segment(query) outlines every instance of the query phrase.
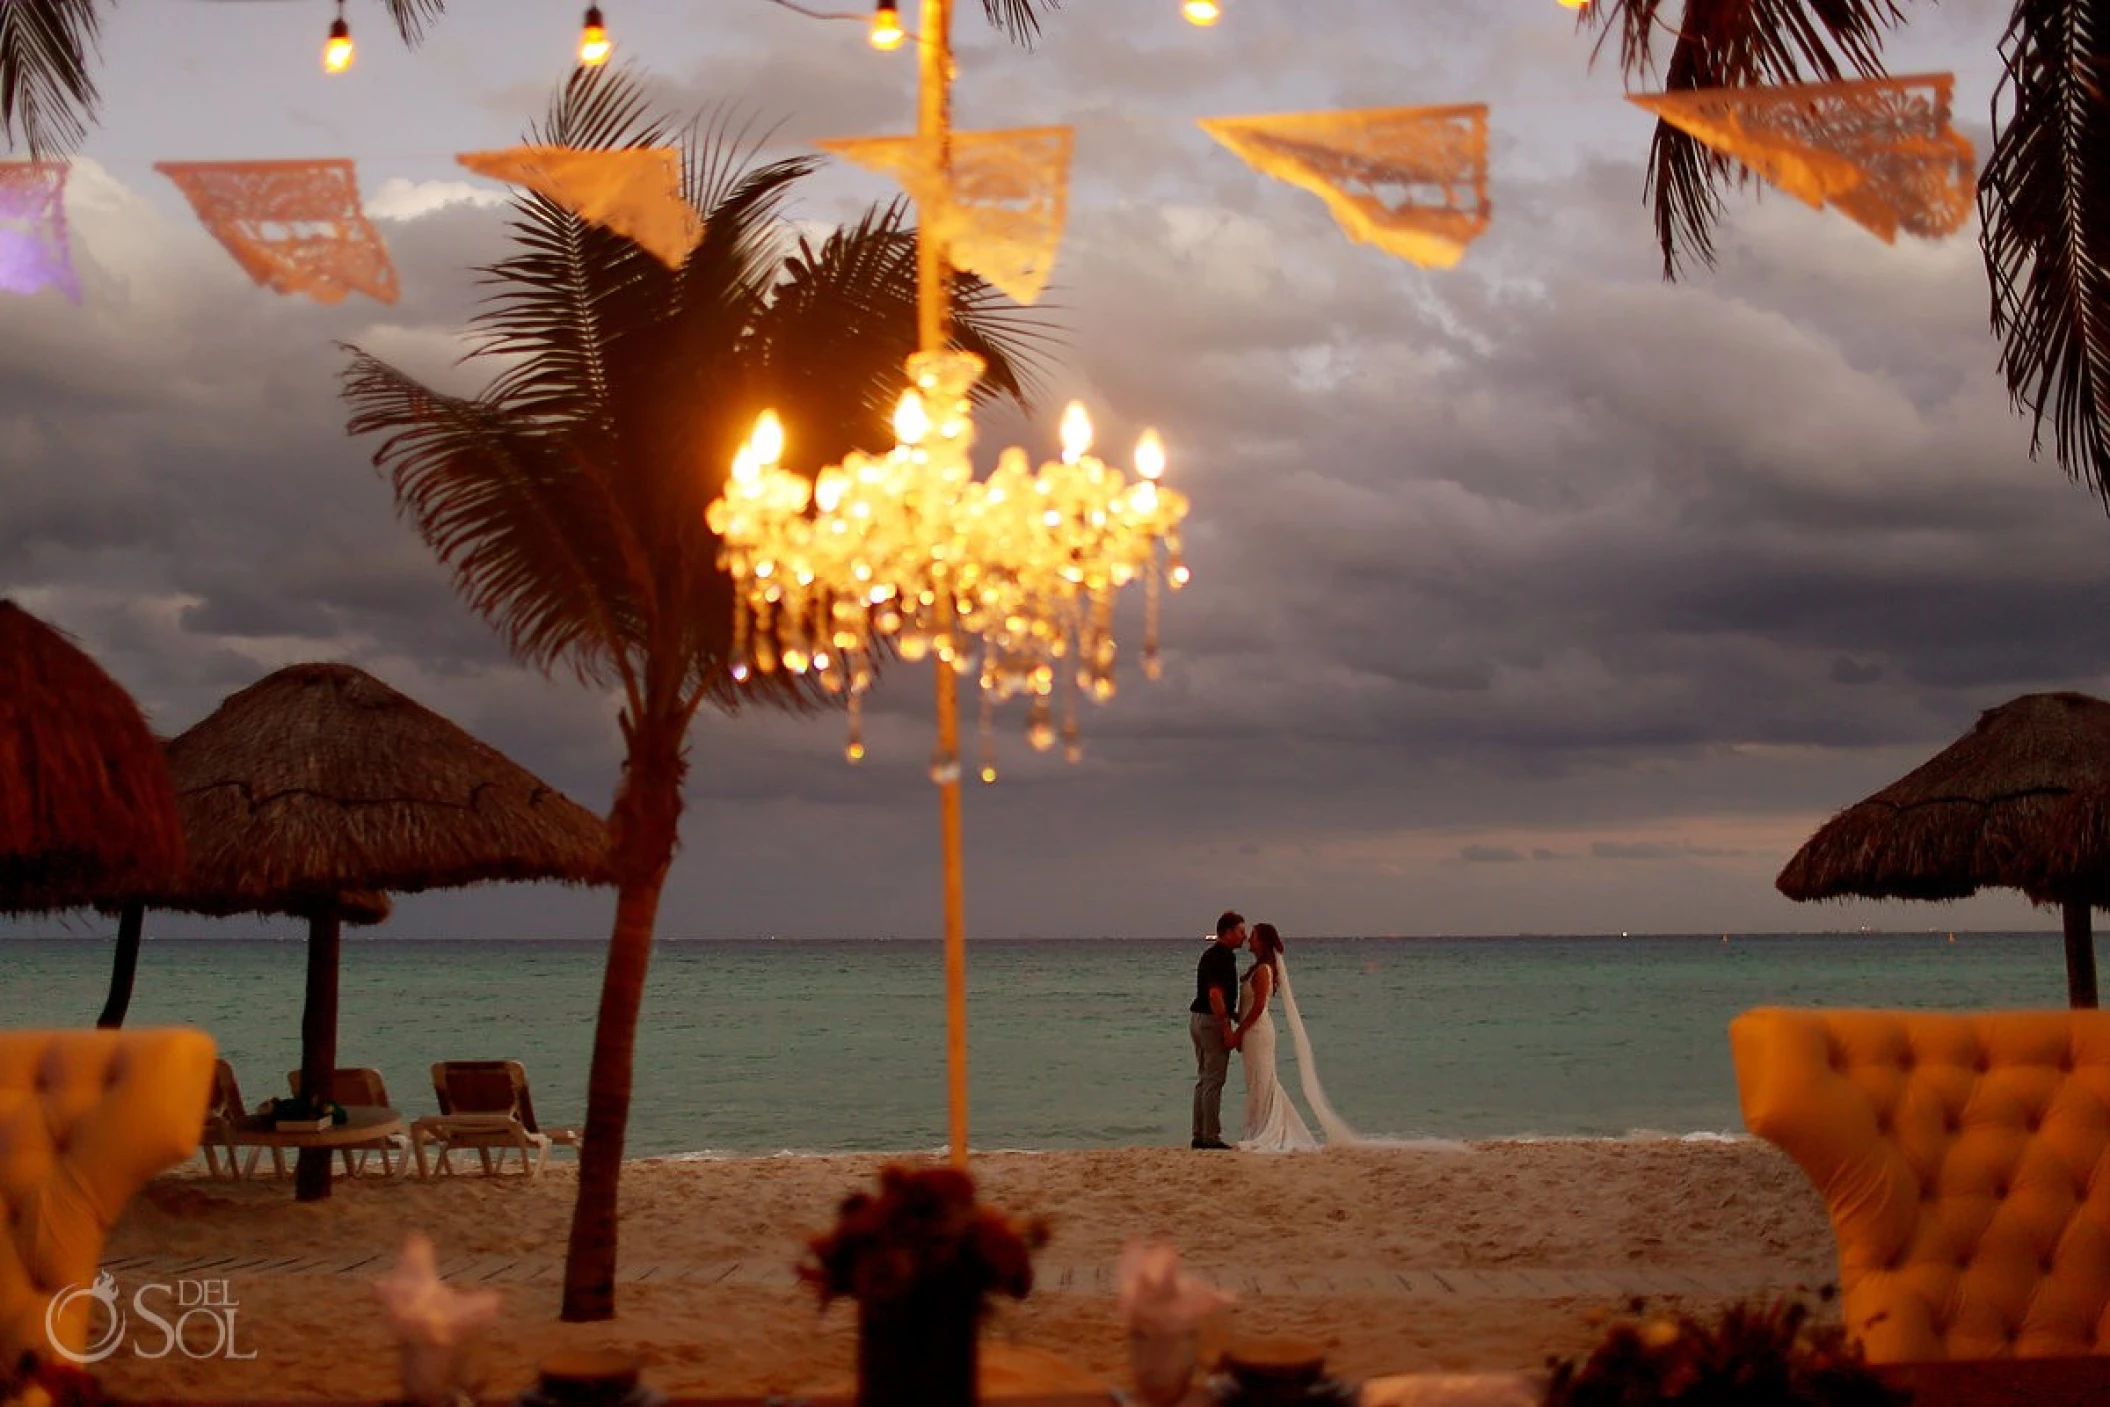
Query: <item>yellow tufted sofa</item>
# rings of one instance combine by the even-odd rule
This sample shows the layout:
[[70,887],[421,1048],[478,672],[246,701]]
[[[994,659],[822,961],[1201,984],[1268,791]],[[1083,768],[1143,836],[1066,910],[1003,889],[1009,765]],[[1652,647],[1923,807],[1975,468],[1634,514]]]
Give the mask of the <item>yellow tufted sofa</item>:
[[[198,1146],[211,1087],[215,1048],[209,1035],[189,1029],[0,1031],[0,1207],[8,1223],[0,1258],[0,1367],[11,1369],[25,1349],[50,1357],[45,1321],[50,1297],[65,1286],[93,1282],[107,1232],[130,1197],[154,1174],[188,1156]],[[88,1330],[88,1298],[74,1299],[58,1330],[78,1350]]]
[[1822,1192],[1838,1243],[1844,1320],[1874,1362],[2110,1354],[2110,1011],[2074,1010],[1953,1014],[1775,1009],[1749,1011],[1731,1023],[1730,1036],[1746,1126],[1788,1152]]

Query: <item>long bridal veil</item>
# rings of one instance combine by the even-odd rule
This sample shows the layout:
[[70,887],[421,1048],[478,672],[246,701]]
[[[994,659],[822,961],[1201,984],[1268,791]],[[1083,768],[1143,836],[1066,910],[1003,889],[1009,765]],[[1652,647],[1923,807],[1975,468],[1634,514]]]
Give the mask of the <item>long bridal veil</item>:
[[1280,980],[1281,994],[1296,1055],[1301,1088],[1320,1125],[1326,1141],[1331,1144],[1353,1144],[1367,1141],[1336,1113],[1326,1096],[1317,1074],[1314,1054],[1295,999],[1285,954],[1279,950],[1275,955],[1275,971]]

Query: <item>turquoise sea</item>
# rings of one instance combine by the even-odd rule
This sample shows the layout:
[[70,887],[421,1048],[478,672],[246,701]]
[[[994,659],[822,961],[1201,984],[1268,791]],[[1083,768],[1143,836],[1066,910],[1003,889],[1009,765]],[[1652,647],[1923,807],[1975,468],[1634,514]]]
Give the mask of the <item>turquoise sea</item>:
[[[1944,1008],[2063,1006],[2066,988],[2058,934],[1932,933],[1865,935],[1292,939],[1292,977],[1331,1102],[1365,1133],[1406,1138],[1723,1134],[1740,1130],[1724,1028],[1734,1013],[1763,1003]],[[630,1154],[933,1149],[945,1142],[942,959],[934,941],[663,942],[655,953],[641,1031]],[[981,941],[970,946],[972,1141],[976,1147],[1041,1149],[1185,1143],[1193,1066],[1185,1019],[1200,940]],[[339,1059],[381,1069],[398,1108],[430,1112],[429,1063],[439,1058],[516,1057],[526,1062],[544,1123],[579,1121],[602,965],[600,942],[347,940],[344,947]],[[192,1023],[213,1032],[252,1101],[280,1092],[297,1056],[305,946],[299,941],[149,941],[143,952],[129,1024]],[[0,1025],[89,1025],[102,1006],[112,946],[106,939],[68,938],[0,942]],[[1242,1086],[1234,1069],[1226,1106],[1234,1122]]]

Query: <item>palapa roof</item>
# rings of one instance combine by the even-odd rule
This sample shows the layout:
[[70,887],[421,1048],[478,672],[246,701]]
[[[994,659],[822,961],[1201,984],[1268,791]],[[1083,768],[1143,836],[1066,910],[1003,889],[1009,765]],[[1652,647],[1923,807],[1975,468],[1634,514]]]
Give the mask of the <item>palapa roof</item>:
[[467,732],[356,667],[306,663],[283,669],[237,693],[166,747],[191,857],[175,890],[145,897],[152,906],[212,914],[372,910],[373,891],[411,892],[500,880],[607,883],[608,841],[604,822]]
[[1834,816],[1792,857],[1776,881],[1780,891],[1797,901],[1854,896],[1943,900],[1963,898],[1985,887],[2020,889],[2034,901],[2110,904],[2110,703],[2080,693],[2064,692],[2023,696],[1983,713],[1972,731],[1900,780]]
[[182,838],[168,766],[140,710],[128,693],[67,637],[10,602],[0,599],[0,912],[43,911],[83,906],[118,888],[167,882],[182,860]]

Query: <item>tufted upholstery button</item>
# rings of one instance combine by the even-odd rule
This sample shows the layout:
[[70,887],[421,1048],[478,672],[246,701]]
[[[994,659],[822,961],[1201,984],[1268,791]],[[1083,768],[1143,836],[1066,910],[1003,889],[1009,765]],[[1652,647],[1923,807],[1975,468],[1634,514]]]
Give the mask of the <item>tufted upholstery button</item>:
[[1961,1124],[1959,1116],[1952,1111],[1944,1111],[1944,1131],[1950,1134],[1954,1134],[1960,1131]]
[[2041,1115],[2032,1112],[2024,1121],[2026,1131],[2032,1134],[2040,1131],[2044,1121]]
[[1843,1073],[1847,1065],[1846,1055],[1843,1047],[1837,1041],[1827,1041],[1827,1058],[1829,1066],[1834,1072]]
[[1974,1057],[1972,1067],[1975,1072],[1982,1074],[1989,1072],[1991,1065],[1989,1056],[1981,1050]]
[[2040,1260],[2040,1273],[2048,1278],[2054,1273],[2055,1263],[2055,1257],[2051,1254],[2046,1254]]
[[1993,1195],[1996,1201],[2004,1201],[2009,1198],[2011,1191],[2010,1184],[2003,1180],[1996,1183],[1993,1191]]

